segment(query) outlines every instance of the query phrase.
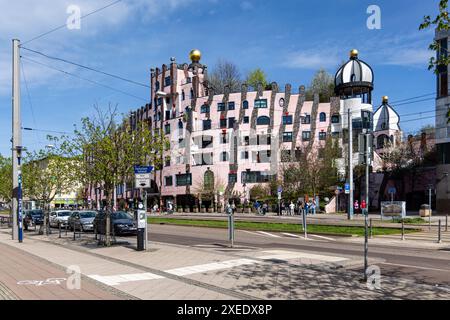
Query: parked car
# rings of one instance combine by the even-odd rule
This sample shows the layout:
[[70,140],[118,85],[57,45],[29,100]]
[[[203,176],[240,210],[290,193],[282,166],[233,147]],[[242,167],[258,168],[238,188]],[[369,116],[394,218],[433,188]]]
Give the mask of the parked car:
[[71,211],[65,210],[57,210],[59,211],[54,211],[50,213],[50,219],[49,217],[50,226],[53,227],[58,227],[60,223],[62,227],[65,227],[67,225],[68,221],[68,219],[72,213]]
[[92,231],[94,230],[93,223],[97,213],[96,211],[74,211],[68,219],[68,225],[71,230],[74,230],[75,225],[76,226],[78,231],[78,224],[80,224],[80,227],[82,232],[87,231]]
[[29,227],[35,226],[42,225],[44,221],[44,214],[43,210],[26,210],[24,213],[23,220],[23,224],[24,230],[28,230]]
[[[137,235],[137,225],[134,219],[129,213],[121,211],[116,212],[112,212],[110,216],[112,228],[111,229],[111,234],[113,231],[115,235]],[[99,212],[94,220],[94,230],[99,234],[106,234],[106,212]]]

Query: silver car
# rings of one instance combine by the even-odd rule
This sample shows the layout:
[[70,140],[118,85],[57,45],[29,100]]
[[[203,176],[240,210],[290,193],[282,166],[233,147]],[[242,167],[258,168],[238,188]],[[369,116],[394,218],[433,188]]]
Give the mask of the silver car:
[[84,232],[85,231],[94,231],[93,222],[98,212],[94,211],[77,211],[72,213],[68,220],[68,224],[70,229],[72,230],[75,228],[80,231]]
[[51,227],[58,227],[60,223],[61,225],[61,227],[65,227],[68,223],[68,219],[72,213],[71,211],[65,210],[57,210],[59,211],[54,211],[50,213],[50,215],[49,222]]

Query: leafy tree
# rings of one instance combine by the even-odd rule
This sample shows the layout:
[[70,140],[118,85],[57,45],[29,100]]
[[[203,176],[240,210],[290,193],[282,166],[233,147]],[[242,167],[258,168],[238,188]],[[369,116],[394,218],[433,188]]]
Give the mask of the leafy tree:
[[258,68],[249,73],[246,80],[247,84],[255,90],[257,89],[258,84],[261,84],[263,88],[264,88],[268,87],[268,83],[267,78],[265,73],[262,69]]
[[27,153],[22,169],[23,177],[23,187],[24,193],[31,199],[41,202],[44,208],[48,209],[51,202],[53,201],[57,194],[74,192],[79,186],[76,174],[78,170],[76,160],[66,157],[62,154],[61,149],[55,147],[50,149],[35,151]]
[[224,60],[219,60],[215,66],[208,79],[211,86],[213,87],[216,94],[223,94],[226,86],[229,86],[231,92],[239,92],[241,88],[242,82],[241,75],[237,66],[231,62]]
[[306,92],[306,97],[309,101],[313,99],[315,93],[319,93],[320,102],[330,102],[330,97],[334,96],[334,87],[335,89],[334,81],[334,77],[327,72],[323,69],[318,70],[314,76],[311,83]]
[[9,203],[12,199],[12,188],[13,190],[12,181],[12,162],[11,158],[7,158],[0,155],[0,199],[1,199],[7,203]]
[[[448,31],[450,28],[450,21],[448,13],[448,0],[439,0],[439,13],[433,20],[430,15],[424,16],[423,21],[420,25],[418,30],[423,30],[431,28],[433,25],[437,32],[442,31]],[[437,53],[437,57],[431,57],[429,61],[429,65],[428,69],[433,70],[437,75],[440,71],[440,66],[448,66],[450,63],[450,58],[447,51],[440,47],[439,41],[434,40],[429,46],[429,49]],[[445,50],[443,53],[442,50]]]

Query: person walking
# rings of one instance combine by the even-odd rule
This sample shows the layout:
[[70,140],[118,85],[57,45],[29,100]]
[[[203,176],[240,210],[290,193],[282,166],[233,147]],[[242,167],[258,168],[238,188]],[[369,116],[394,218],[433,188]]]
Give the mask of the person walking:
[[311,209],[312,215],[316,215],[316,202],[314,198],[311,203]]
[[289,208],[290,206],[290,216],[294,216],[295,210],[295,204],[291,201]]
[[263,215],[265,216],[266,215],[268,210],[268,206],[267,203],[264,203],[263,206]]
[[255,204],[254,205],[257,214],[261,214],[261,207],[260,203],[256,200]]
[[233,212],[234,215],[236,211],[236,206],[234,201],[233,200],[231,207],[232,210]]

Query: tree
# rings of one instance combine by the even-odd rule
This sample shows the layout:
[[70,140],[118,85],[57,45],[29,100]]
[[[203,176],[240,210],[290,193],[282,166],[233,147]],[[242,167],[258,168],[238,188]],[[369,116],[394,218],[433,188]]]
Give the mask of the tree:
[[262,69],[258,68],[248,73],[250,74],[247,75],[246,83],[255,90],[257,89],[259,83],[260,84],[261,84],[263,88],[267,88],[268,84],[267,78],[265,73]]
[[13,187],[12,178],[12,162],[11,158],[7,158],[0,155],[0,199],[6,202],[6,203],[10,203],[12,199],[12,191]]
[[24,193],[31,199],[39,201],[45,209],[49,208],[50,204],[55,198],[57,194],[74,192],[79,186],[76,173],[78,170],[76,160],[64,156],[59,148],[55,147],[50,149],[35,151],[27,153],[22,169],[23,177],[23,187]]
[[[78,178],[85,186],[100,187],[104,190],[106,197],[107,221],[109,220],[110,209],[114,199],[113,192],[117,184],[130,181],[134,175],[133,166],[138,165],[152,165],[157,169],[163,166],[163,153],[169,146],[168,142],[163,133],[162,128],[151,130],[147,121],[136,121],[132,124],[127,117],[123,117],[122,121],[118,122],[117,106],[113,107],[111,105],[104,111],[95,104],[96,116],[83,118],[81,122],[81,128],[75,127],[74,136],[65,136],[61,137],[63,149],[73,159],[77,159],[80,164],[77,173]],[[106,229],[106,245],[110,246],[110,224],[107,222]]]
[[225,91],[225,87],[229,85],[230,92],[239,92],[241,88],[242,82],[241,75],[237,66],[231,62],[224,60],[219,60],[213,70],[208,79],[211,86],[213,87],[216,94],[223,94]]
[[319,94],[320,102],[329,102],[331,97],[334,96],[334,88],[335,88],[333,75],[331,75],[323,69],[318,70],[314,76],[311,83],[306,92],[306,97],[309,101],[313,99],[315,93]]
[[[444,31],[448,31],[450,28],[450,21],[448,13],[448,0],[440,0],[439,5],[439,13],[433,20],[430,15],[424,16],[423,21],[419,26],[419,30],[424,30],[434,26],[437,32]],[[435,74],[440,74],[440,66],[448,66],[450,63],[450,58],[448,52],[446,48],[441,48],[439,41],[434,40],[429,46],[429,49],[436,52],[437,57],[431,57],[429,61],[429,65],[428,70],[434,70]]]

